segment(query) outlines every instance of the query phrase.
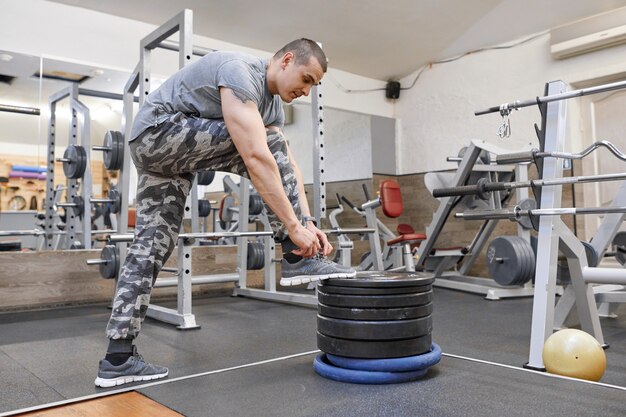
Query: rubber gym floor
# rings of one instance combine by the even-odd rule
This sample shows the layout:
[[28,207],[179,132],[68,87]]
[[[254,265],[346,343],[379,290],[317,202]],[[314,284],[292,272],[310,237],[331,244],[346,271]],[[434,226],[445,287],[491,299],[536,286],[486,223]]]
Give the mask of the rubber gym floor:
[[444,353],[441,362],[430,370],[426,377],[414,382],[389,385],[361,385],[337,382],[323,378],[313,371],[312,364],[316,353],[316,309],[228,296],[194,300],[194,311],[201,330],[178,331],[172,326],[147,318],[137,344],[145,359],[171,368],[167,379],[100,390],[93,385],[98,361],[106,348],[104,329],[110,312],[105,306],[87,306],[21,313],[0,314],[0,373],[2,384],[0,399],[0,416],[42,409],[55,405],[67,407],[79,400],[99,399],[124,392],[135,391],[185,416],[540,416],[625,416],[626,410],[626,304],[617,309],[618,318],[601,318],[605,339],[611,345],[607,352],[607,371],[599,384],[558,377],[521,368],[528,359],[532,298],[487,301],[478,295],[435,288],[433,323],[433,340],[440,345]]

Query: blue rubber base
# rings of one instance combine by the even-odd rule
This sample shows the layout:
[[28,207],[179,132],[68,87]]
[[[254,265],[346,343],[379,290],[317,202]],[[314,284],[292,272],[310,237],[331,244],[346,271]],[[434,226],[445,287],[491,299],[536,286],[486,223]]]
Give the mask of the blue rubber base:
[[427,373],[428,368],[414,371],[404,372],[376,372],[341,368],[335,366],[329,362],[326,354],[322,353],[317,355],[314,361],[314,370],[323,377],[341,382],[345,382],[363,384],[387,384],[407,382],[422,378]]
[[398,358],[378,359],[366,359],[352,358],[327,354],[328,361],[332,364],[338,367],[347,369],[378,372],[405,372],[426,369],[436,364],[440,361],[442,352],[440,347],[436,343],[432,343],[431,350],[426,353],[418,355]]

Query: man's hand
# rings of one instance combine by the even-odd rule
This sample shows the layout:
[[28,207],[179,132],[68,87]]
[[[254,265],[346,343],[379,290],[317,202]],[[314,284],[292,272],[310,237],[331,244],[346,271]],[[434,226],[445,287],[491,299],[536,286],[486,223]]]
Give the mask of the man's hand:
[[315,234],[321,246],[323,256],[327,256],[333,251],[333,246],[329,242],[325,233],[324,233],[316,227],[314,223],[309,221],[306,226],[307,229]]
[[309,258],[317,255],[321,248],[317,235],[300,224],[293,230],[289,230],[289,238],[299,249],[291,251],[296,255],[301,256],[305,258]]

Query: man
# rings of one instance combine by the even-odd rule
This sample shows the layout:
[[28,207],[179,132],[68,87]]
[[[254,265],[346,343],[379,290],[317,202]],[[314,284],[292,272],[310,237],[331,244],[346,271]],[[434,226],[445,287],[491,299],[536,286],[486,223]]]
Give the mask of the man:
[[197,171],[206,169],[230,172],[249,178],[265,202],[275,239],[282,244],[283,252],[281,285],[296,285],[334,277],[353,277],[357,272],[325,259],[332,249],[326,237],[313,223],[305,195],[301,174],[282,133],[284,118],[281,100],[288,103],[301,96],[308,95],[312,86],[320,82],[327,68],[327,60],[321,48],[312,40],[300,39],[289,43],[268,60],[234,52],[213,52],[179,71],[146,98],[135,119],[130,140],[130,151],[138,173],[135,235],[121,272],[107,329],[109,344],[105,358],[100,361],[96,386],[107,387],[168,376],[168,369],[145,362],[133,344],[146,313],[153,283],[175,246],[183,218],[185,201]]

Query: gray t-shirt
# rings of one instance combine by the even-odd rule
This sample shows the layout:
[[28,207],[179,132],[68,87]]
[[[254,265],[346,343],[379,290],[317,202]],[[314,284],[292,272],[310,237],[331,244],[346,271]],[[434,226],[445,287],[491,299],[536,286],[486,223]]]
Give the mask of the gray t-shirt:
[[268,89],[266,78],[267,60],[243,53],[216,51],[208,54],[192,64],[181,69],[148,96],[136,115],[131,134],[131,141],[140,135],[146,128],[157,125],[167,120],[173,115],[180,112],[188,116],[209,119],[223,119],[219,87],[226,87],[238,92],[256,103],[265,126],[272,125],[282,128],[284,124],[284,115],[280,96],[271,94]]

